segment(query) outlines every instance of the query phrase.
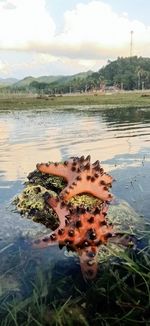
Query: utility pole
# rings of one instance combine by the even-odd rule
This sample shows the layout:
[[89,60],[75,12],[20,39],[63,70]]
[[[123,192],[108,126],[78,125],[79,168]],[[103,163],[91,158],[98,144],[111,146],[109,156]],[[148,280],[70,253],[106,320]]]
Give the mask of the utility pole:
[[133,53],[133,33],[134,33],[132,29],[131,31],[130,34],[131,32],[130,46],[130,59],[132,57]]

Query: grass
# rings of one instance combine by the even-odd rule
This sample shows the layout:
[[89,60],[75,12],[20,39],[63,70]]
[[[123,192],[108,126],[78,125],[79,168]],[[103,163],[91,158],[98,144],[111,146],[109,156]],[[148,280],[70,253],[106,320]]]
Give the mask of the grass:
[[39,98],[35,96],[23,95],[13,95],[15,94],[10,95],[0,96],[0,109],[5,110],[20,109],[20,110],[24,109],[33,108],[49,108],[57,106],[65,106],[67,107],[75,105],[82,105],[86,106],[93,105],[99,105],[102,109],[104,106],[111,107],[150,107],[150,93],[134,92],[126,92],[122,93],[106,94],[101,95],[95,94],[87,95],[83,94],[79,95],[74,95],[50,97],[44,97]]
[[121,254],[118,258],[117,253],[113,252],[112,257],[106,263],[101,265],[98,276],[95,281],[85,282],[82,278],[79,270],[65,275],[60,271],[56,278],[56,271],[48,265],[46,271],[40,266],[36,266],[36,277],[33,282],[28,279],[32,289],[29,295],[24,298],[16,298],[14,294],[8,303],[5,297],[1,298],[0,318],[1,322],[1,326],[28,326],[32,325],[45,326],[70,326],[79,325],[88,326],[92,325],[97,326],[111,326],[119,325],[124,326],[141,325],[146,326],[150,325],[150,250],[145,248],[137,252],[131,251]]

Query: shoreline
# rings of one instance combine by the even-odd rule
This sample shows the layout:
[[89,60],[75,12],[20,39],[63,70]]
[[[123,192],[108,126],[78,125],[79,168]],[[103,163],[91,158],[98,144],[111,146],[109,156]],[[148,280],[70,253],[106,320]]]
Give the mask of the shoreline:
[[92,107],[99,109],[107,109],[112,108],[110,109],[123,108],[150,108],[150,92],[141,92],[143,91],[137,93],[133,92],[116,93],[108,94],[99,95],[98,93],[94,94],[66,95],[60,96],[52,96],[44,95],[38,96],[26,94],[23,95],[19,94],[0,95],[0,110],[18,110],[40,108],[38,109],[62,107],[68,109],[74,108],[76,106],[83,107],[88,109]]

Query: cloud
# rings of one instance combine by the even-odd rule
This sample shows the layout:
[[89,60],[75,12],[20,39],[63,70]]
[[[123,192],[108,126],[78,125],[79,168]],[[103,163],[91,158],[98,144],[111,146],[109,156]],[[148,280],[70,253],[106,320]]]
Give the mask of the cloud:
[[142,22],[135,20],[129,20],[127,13],[118,14],[113,11],[111,7],[107,4],[101,1],[92,1],[88,4],[78,4],[74,10],[66,12],[64,18],[65,18],[64,29],[61,35],[59,35],[59,43],[63,48],[66,43],[66,50],[68,45],[70,52],[79,53],[86,58],[86,53],[88,59],[93,57],[97,58],[99,56],[102,58],[108,56],[125,55],[129,55],[130,39],[130,33],[132,29],[134,31],[133,38],[134,42],[133,43],[135,51],[140,52],[146,44],[150,44],[150,26],[145,26]]
[[45,4],[45,0],[7,0],[0,3],[0,48],[4,50],[8,49],[15,50],[24,50],[30,48],[30,43],[35,42],[41,43],[49,43],[52,39],[54,35],[55,31],[55,24],[50,16],[47,12]]
[[[64,19],[62,28],[60,32],[56,34],[56,24],[46,6],[46,0],[4,0],[0,2],[0,50],[5,50],[30,53],[35,54],[35,59],[23,64],[23,69],[30,69],[32,67],[48,65],[52,67],[55,65],[67,67],[72,66],[76,71],[75,67],[79,68],[83,70],[95,68],[101,63],[101,66],[109,58],[114,59],[118,56],[129,56],[130,52],[130,41],[131,29],[133,32],[133,54],[136,55],[150,56],[150,26],[146,26],[143,22],[129,19],[128,14],[124,12],[121,14],[116,13],[109,4],[103,1],[93,0],[86,4],[78,3],[73,10],[69,10],[64,13]],[[7,63],[1,63],[0,70],[8,69]],[[11,69],[16,70],[17,66],[12,64]],[[21,69],[21,65],[18,64],[18,69]]]
[[125,55],[129,55],[130,33],[132,29],[134,32],[134,47],[136,51],[140,52],[144,46],[150,44],[150,26],[146,26],[141,22],[136,20],[130,21],[126,13],[119,14],[115,13],[109,5],[101,1],[91,1],[87,4],[81,4],[76,5],[75,9],[65,12],[64,17],[64,22],[63,31],[57,35],[55,34],[56,27],[54,22],[47,10],[45,0],[6,0],[0,3],[0,48],[23,51],[33,51],[49,53],[54,56],[62,56],[70,58],[93,59],[103,58],[107,56]]

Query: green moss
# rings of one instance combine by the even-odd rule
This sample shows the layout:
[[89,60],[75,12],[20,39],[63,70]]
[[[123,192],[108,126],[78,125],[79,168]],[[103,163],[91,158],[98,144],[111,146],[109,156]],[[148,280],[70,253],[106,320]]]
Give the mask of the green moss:
[[56,194],[52,191],[49,190],[49,191],[45,188],[39,185],[38,186],[34,185],[27,185],[26,187],[20,195],[19,194],[16,200],[15,198],[16,207],[18,211],[22,214],[28,213],[32,210],[37,210],[42,211],[45,209],[45,205],[44,194],[47,192],[49,192],[51,195],[56,196]]
[[71,204],[75,206],[79,206],[84,205],[84,207],[88,207],[90,208],[101,205],[102,201],[91,195],[85,194],[81,195],[77,195],[73,197],[68,201],[72,203]]

